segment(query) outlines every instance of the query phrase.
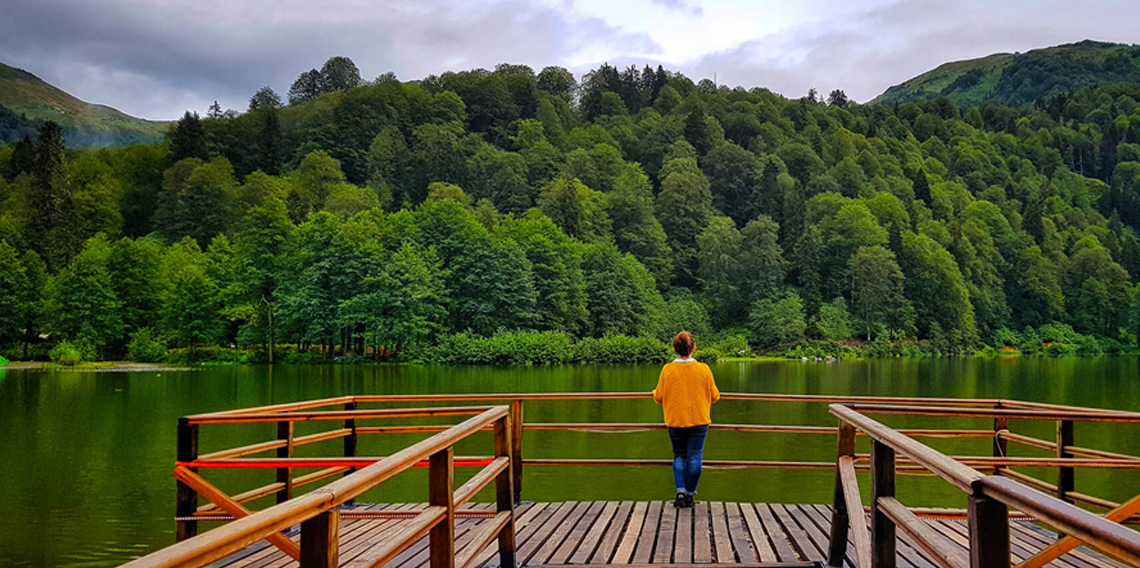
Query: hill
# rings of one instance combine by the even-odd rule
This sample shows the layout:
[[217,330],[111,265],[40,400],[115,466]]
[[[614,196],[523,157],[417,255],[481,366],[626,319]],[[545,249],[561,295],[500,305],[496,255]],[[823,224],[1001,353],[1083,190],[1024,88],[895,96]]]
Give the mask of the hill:
[[947,63],[898,85],[889,88],[872,102],[892,105],[945,97],[959,106],[975,105],[990,101],[1011,105],[1027,104],[1058,93],[1072,91],[1094,84],[1121,82],[1140,82],[1140,46],[1087,41],[1012,54],[1005,53],[974,59]]
[[0,106],[5,108],[32,121],[51,120],[60,124],[64,129],[68,144],[72,146],[90,146],[121,145],[136,142],[153,142],[161,139],[168,123],[149,121],[131,116],[111,107],[85,102],[46,82],[29,72],[0,63]]

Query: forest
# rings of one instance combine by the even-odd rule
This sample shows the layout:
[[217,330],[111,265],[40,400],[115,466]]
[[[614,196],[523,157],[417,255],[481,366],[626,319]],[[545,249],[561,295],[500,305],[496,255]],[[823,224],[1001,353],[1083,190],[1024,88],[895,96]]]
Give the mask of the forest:
[[502,65],[402,82],[390,73],[366,82],[350,59],[335,56],[321,68],[302,73],[284,99],[267,87],[252,95],[246,110],[186,112],[161,143],[90,149],[67,148],[60,127],[50,122],[0,152],[0,353],[8,359],[302,361],[379,359],[498,363],[657,361],[668,355],[664,340],[687,328],[713,356],[759,352],[799,357],[817,354],[1113,353],[1135,350],[1140,329],[1140,168],[1140,84],[1101,84],[1012,107],[992,102],[961,109],[945,99],[896,105],[856,104],[841,91],[789,99],[762,88],[731,88],[662,69],[602,66],[578,78],[564,68]]

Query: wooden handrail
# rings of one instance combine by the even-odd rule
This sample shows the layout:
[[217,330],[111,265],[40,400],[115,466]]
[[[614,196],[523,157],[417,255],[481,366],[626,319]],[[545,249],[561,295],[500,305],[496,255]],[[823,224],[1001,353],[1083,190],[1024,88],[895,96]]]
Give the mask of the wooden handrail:
[[446,431],[434,435],[359,470],[354,474],[308,493],[171,546],[126,564],[129,568],[151,568],[185,566],[201,566],[222,558],[266,537],[314,518],[337,507],[423,460],[494,423],[507,417],[509,409],[506,405],[489,408]]
[[878,422],[865,416],[846,406],[834,404],[829,407],[830,412],[841,420],[852,425],[878,441],[889,446],[897,452],[909,458],[919,465],[937,474],[966,493],[972,493],[974,484],[984,476],[980,473]]
[[236,415],[218,415],[202,417],[188,417],[190,424],[230,424],[268,422],[329,421],[351,419],[392,418],[440,417],[476,415],[487,410],[489,406],[473,406],[471,407],[442,407],[411,409],[392,409],[341,411],[306,411],[271,413],[252,413]]
[[899,414],[933,416],[978,417],[984,418],[1001,417],[1021,419],[1042,420],[1100,421],[1107,422],[1140,423],[1140,413],[1107,412],[1091,411],[1087,409],[1080,411],[1054,410],[1050,409],[1032,410],[1005,408],[972,408],[932,405],[874,404],[852,403],[847,405],[853,410],[874,414]]
[[997,476],[988,476],[980,481],[981,492],[987,496],[1024,512],[1068,535],[1072,535],[1087,544],[1132,566],[1140,566],[1140,534],[1119,524],[1093,514],[1066,502],[1006,478]]
[[968,556],[946,536],[935,530],[908,508],[893,497],[882,497],[877,504],[878,508],[885,513],[898,528],[911,537],[920,548],[929,554],[932,559],[943,568],[966,568],[970,565]]
[[[842,424],[849,424],[872,437],[874,447],[886,446],[935,473],[968,494],[970,527],[970,567],[983,568],[1009,566],[1008,507],[1013,507],[1048,525],[1130,565],[1140,567],[1140,535],[1107,518],[1096,516],[1067,502],[1010,479],[1012,472],[998,472],[1006,475],[982,475],[963,464],[899,433],[847,406],[831,404],[830,411],[840,419]],[[908,515],[914,515],[891,498],[873,497],[872,513],[883,510],[896,525],[913,524]],[[1114,511],[1122,520],[1135,512],[1129,507]],[[841,462],[848,443],[840,436]],[[877,535],[873,544],[876,550],[886,544]],[[1047,460],[1070,463],[1083,460]],[[1060,420],[1072,420],[1073,413],[1064,418],[1052,418]],[[875,561],[875,566],[882,566],[880,558]],[[1125,462],[1129,460],[1110,460],[1114,462]]]

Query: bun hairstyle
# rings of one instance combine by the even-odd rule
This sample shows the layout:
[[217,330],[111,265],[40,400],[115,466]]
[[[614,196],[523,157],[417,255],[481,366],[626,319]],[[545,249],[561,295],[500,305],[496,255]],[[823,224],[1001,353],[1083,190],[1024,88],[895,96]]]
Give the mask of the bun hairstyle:
[[695,341],[691,333],[683,331],[675,336],[672,343],[674,351],[681,357],[688,357],[692,355],[695,349]]

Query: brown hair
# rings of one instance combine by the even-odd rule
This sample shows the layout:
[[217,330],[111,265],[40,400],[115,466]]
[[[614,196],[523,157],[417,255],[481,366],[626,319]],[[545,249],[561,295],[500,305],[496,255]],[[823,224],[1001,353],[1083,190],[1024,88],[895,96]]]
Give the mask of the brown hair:
[[688,357],[695,351],[695,341],[691,333],[683,331],[675,336],[672,343],[674,351],[681,357]]

